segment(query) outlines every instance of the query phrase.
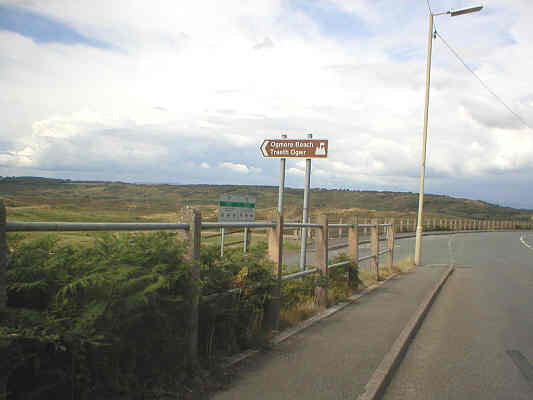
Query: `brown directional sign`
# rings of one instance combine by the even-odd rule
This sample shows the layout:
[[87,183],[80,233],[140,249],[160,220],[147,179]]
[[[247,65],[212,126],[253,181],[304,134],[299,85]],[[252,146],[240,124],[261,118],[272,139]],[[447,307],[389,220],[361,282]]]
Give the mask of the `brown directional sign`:
[[269,139],[264,140],[260,148],[261,152],[264,157],[285,158],[327,158],[328,152],[328,140],[324,139]]

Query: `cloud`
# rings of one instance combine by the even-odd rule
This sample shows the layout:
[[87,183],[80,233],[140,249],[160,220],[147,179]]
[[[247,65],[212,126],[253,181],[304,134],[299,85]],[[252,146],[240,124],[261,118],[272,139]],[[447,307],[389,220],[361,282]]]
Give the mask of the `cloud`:
[[263,171],[259,168],[253,167],[249,167],[243,164],[227,162],[224,162],[219,164],[220,169],[221,168],[226,168],[238,173],[246,174],[255,173],[259,173]]
[[[29,32],[0,21],[0,108],[0,176],[37,174],[78,179],[123,179],[164,182],[197,183],[277,184],[280,162],[262,158],[258,150],[262,140],[286,134],[296,139],[311,133],[317,138],[329,138],[329,159],[313,161],[312,185],[317,186],[418,191],[424,101],[427,13],[424,2],[415,4],[407,0],[388,2],[337,0],[304,1],[259,0],[252,2],[158,2],[158,7],[143,1],[129,0],[78,2],[59,0],[24,2],[4,0],[2,6],[22,21],[42,21],[42,30]],[[533,136],[480,85],[437,38],[434,42],[428,133],[426,190],[441,193],[459,193],[482,200],[524,204],[522,193],[516,189],[500,194],[486,188],[499,184],[507,189],[510,178],[518,188],[528,188]],[[479,75],[503,99],[532,125],[533,85],[527,78],[533,68],[531,36],[533,9],[527,1],[492,0],[482,13],[458,18],[438,17],[437,28]],[[302,187],[305,162],[301,160],[287,160],[287,185]],[[438,5],[444,9],[456,6],[452,1],[444,0]],[[98,43],[113,44],[115,52]]]

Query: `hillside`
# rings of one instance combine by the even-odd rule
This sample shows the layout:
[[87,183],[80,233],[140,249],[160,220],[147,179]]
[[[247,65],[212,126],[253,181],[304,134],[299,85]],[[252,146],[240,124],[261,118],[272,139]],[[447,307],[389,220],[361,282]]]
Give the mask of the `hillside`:
[[[0,178],[0,195],[8,207],[8,217],[13,220],[113,221],[142,220],[162,221],[175,220],[177,211],[187,206],[199,207],[207,219],[215,220],[218,200],[221,194],[230,192],[255,195],[257,199],[258,218],[265,218],[277,204],[278,188],[273,186],[263,186],[132,184],[117,182],[75,181],[34,177]],[[416,216],[418,197],[417,193],[337,190],[315,189],[311,191],[311,203],[312,213],[323,212],[337,216],[359,215],[364,216]],[[529,219],[533,214],[533,210],[522,210],[498,206],[484,202],[438,195],[426,195],[425,210],[428,216],[485,219]],[[303,189],[286,188],[285,211],[287,218],[296,219],[301,213]]]

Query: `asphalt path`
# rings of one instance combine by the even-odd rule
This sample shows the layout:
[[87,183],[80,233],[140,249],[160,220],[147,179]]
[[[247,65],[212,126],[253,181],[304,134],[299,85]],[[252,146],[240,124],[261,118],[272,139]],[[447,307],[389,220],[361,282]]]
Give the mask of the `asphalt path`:
[[[497,232],[482,234],[459,234],[448,238],[449,257],[456,265],[456,270],[445,285],[408,350],[384,396],[385,400],[408,399],[533,399],[533,234],[522,234],[518,232]],[[424,246],[426,256],[431,257],[431,251]]]

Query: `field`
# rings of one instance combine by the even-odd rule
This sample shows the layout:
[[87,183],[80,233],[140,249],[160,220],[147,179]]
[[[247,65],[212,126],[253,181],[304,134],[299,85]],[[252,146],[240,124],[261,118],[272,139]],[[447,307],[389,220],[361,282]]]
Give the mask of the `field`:
[[[192,387],[200,393],[210,380],[204,371],[212,370],[222,358],[248,348],[266,345],[263,323],[271,296],[272,266],[266,259],[265,235],[254,230],[251,251],[245,254],[238,248],[227,249],[222,257],[215,246],[201,246],[200,279],[193,279],[190,262],[184,257],[186,245],[172,233],[157,232],[144,235],[95,232],[69,232],[48,236],[44,233],[8,234],[7,316],[0,328],[0,350],[8,355],[0,363],[0,371],[10,371],[9,388],[23,398],[91,398],[95,394],[121,393],[131,398],[160,398],[159,393],[171,391],[183,396]],[[258,198],[257,220],[269,219],[277,203],[277,188],[262,186],[146,185],[115,182],[76,182],[38,178],[0,178],[0,197],[6,204],[9,221],[56,221],[119,222],[180,221],[189,207],[201,209],[203,220],[216,221],[218,199],[222,193],[235,192],[253,194]],[[365,270],[336,268],[324,278],[317,274],[284,282],[282,286],[281,327],[287,327],[321,310],[315,301],[315,287],[328,287],[330,304],[341,301],[361,288],[375,283],[375,274]],[[363,218],[379,217],[416,218],[417,194],[408,193],[370,192],[314,189],[311,194],[312,218],[325,212],[335,221],[357,215]],[[453,218],[530,219],[532,212],[501,207],[477,201],[429,195],[425,207],[430,217]],[[187,350],[189,316],[192,312],[192,296],[197,290],[200,296],[198,348],[200,364],[194,364]],[[297,220],[301,214],[302,190],[287,189],[285,214],[287,220]],[[391,270],[381,269],[381,276],[411,268],[413,261],[405,261]],[[219,239],[212,232],[204,232],[203,244],[217,244]],[[235,296],[209,297],[239,287],[242,294]],[[298,251],[298,242],[294,239],[286,242],[287,250]],[[227,237],[226,243],[242,241],[241,233]],[[342,255],[332,262],[344,261]]]
[[[178,221],[187,207],[200,208],[204,221],[215,221],[217,217],[217,203],[222,193],[238,193],[255,195],[257,199],[257,220],[268,218],[277,205],[278,188],[274,186],[185,185],[149,184],[130,184],[118,182],[89,182],[61,180],[42,178],[0,178],[0,198],[6,202],[9,219],[24,221],[106,221],[110,222],[135,221]],[[325,212],[333,218],[348,217],[354,215],[365,217],[415,217],[418,204],[418,194],[408,192],[393,192],[330,190],[316,188],[311,190],[311,216]],[[428,217],[447,218],[492,219],[530,219],[533,215],[533,210],[522,210],[498,206],[481,201],[426,194],[424,211]],[[297,220],[301,215],[303,189],[287,188],[285,192],[285,216],[287,220]]]
[[[181,222],[189,207],[200,209],[204,221],[217,221],[217,205],[221,194],[228,193],[251,194],[257,197],[257,220],[269,220],[277,205],[278,188],[273,186],[186,185],[150,184],[132,184],[117,182],[74,181],[33,177],[0,178],[0,198],[6,203],[8,220],[15,221],[123,222]],[[414,193],[404,193],[367,191],[329,190],[317,188],[311,190],[311,222],[320,213],[325,213],[336,223],[342,218],[345,223],[356,215],[362,218],[387,217],[415,219],[418,203],[418,195]],[[479,201],[430,194],[425,196],[425,213],[427,218],[451,218],[525,220],[532,218],[533,210],[521,210],[499,206]],[[286,221],[296,221],[301,218],[303,193],[302,189],[286,188],[284,213]],[[62,243],[89,245],[102,233],[70,232],[57,234]],[[226,238],[228,243],[242,240],[241,234]],[[261,232],[255,232],[254,241],[263,239]],[[206,243],[217,243],[219,238],[209,238]],[[39,233],[26,235],[32,238],[44,235]],[[214,232],[204,232],[205,236]]]

